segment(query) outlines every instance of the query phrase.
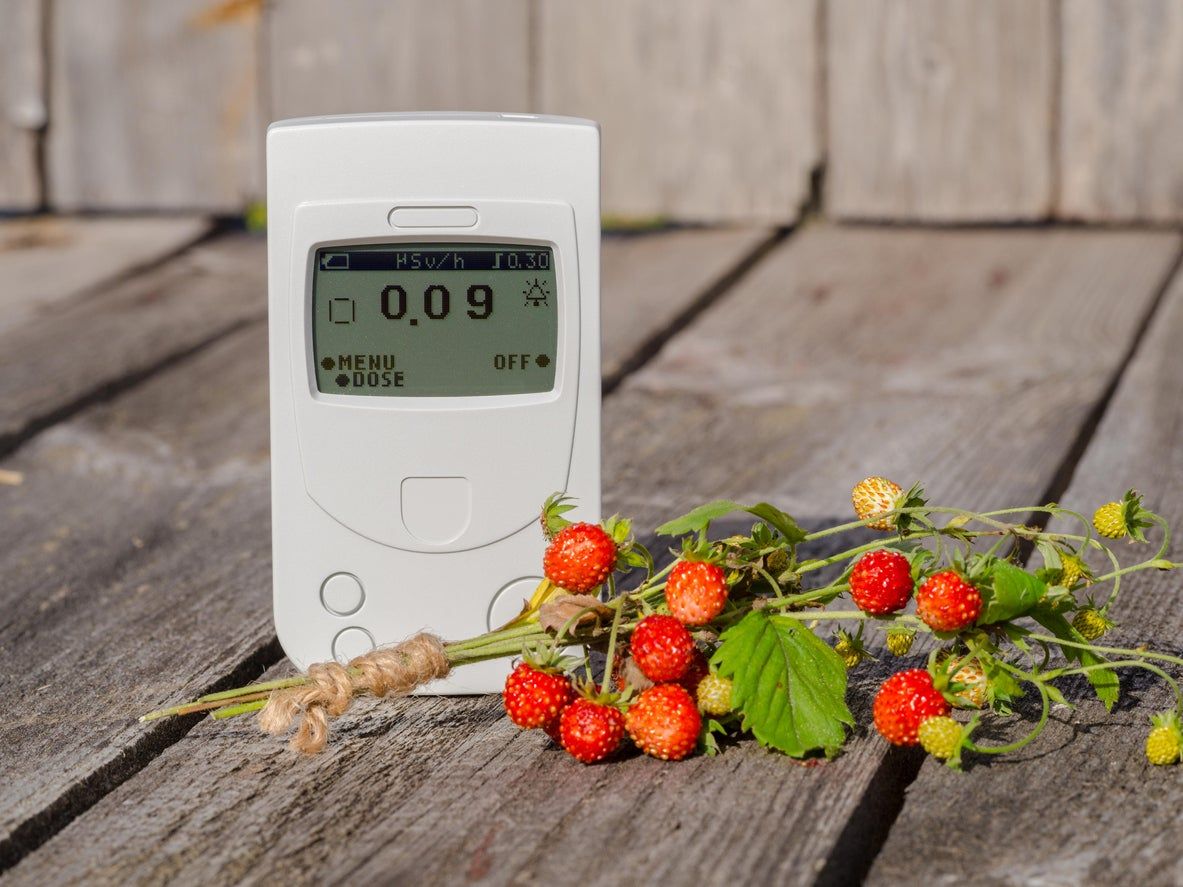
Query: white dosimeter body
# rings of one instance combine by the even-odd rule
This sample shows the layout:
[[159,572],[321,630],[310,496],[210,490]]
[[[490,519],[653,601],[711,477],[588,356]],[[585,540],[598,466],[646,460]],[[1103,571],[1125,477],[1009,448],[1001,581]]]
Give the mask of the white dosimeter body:
[[[598,520],[600,503],[599,138],[595,123],[569,118],[488,114],[387,114],[297,119],[271,125],[267,141],[274,617],[282,648],[299,667],[336,657],[339,662],[427,629],[449,640],[476,636],[511,619],[539,582],[544,541],[537,517],[547,495],[562,490],[577,498],[579,519]],[[464,667],[426,692],[486,692],[500,689],[509,666],[496,661]]]

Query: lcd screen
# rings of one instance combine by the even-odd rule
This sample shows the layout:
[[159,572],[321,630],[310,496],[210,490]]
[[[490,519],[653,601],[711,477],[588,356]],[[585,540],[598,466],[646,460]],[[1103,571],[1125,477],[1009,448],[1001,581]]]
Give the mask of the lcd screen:
[[554,387],[557,341],[557,286],[552,249],[520,243],[394,243],[321,248],[314,257],[312,313],[313,349],[317,387],[320,392],[348,395],[422,397],[502,395],[547,392]]

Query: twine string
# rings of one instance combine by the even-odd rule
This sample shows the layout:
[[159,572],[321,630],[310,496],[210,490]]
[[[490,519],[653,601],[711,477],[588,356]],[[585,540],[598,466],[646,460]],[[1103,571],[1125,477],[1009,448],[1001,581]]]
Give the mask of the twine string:
[[291,740],[291,748],[305,754],[315,754],[325,748],[329,733],[329,719],[340,716],[348,709],[357,694],[367,693],[377,697],[406,695],[421,685],[448,675],[451,665],[440,637],[426,633],[420,633],[394,646],[376,649],[353,659],[345,666],[335,662],[316,663],[308,668],[309,684],[273,691],[257,717],[260,730],[275,735],[282,734],[298,721],[297,729]]

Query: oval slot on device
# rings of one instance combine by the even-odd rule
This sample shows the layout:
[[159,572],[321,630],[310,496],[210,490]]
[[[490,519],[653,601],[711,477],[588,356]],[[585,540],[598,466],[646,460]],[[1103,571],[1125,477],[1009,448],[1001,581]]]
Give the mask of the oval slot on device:
[[392,226],[404,228],[474,227],[478,220],[478,213],[473,207],[459,206],[448,206],[444,207],[395,207],[389,215],[389,221]]

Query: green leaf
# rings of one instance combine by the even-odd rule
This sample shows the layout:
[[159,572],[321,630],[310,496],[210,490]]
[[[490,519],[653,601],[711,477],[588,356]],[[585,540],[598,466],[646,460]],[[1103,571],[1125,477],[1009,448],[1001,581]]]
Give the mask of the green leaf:
[[839,656],[799,620],[758,610],[751,612],[720,636],[720,645],[711,660],[717,671],[733,680],[732,701],[742,720],[742,728],[751,732],[761,744],[800,758],[812,751],[823,750],[829,755],[845,741],[845,726],[855,723],[845,701],[847,672]]
[[805,534],[791,516],[767,503],[760,503],[750,506],[728,500],[716,500],[700,506],[688,513],[658,527],[656,531],[659,535],[678,536],[705,531],[714,520],[735,512],[746,512],[755,516],[777,530],[791,544],[796,544],[804,540]]
[[[1058,638],[1078,644],[1088,644],[1087,639],[1074,629],[1069,621],[1061,614],[1044,607],[1038,607],[1029,614],[1040,624]],[[1111,710],[1119,695],[1119,684],[1117,674],[1112,670],[1104,667],[1085,673],[1097,696],[1107,709]],[[1061,651],[1068,660],[1080,662],[1084,666],[1100,665],[1106,661],[1103,657],[1089,650],[1073,646],[1060,646]]]
[[1047,585],[1035,576],[1009,563],[1000,560],[993,566],[993,585],[981,588],[985,606],[977,624],[982,625],[1005,621],[1027,614],[1047,594]]

